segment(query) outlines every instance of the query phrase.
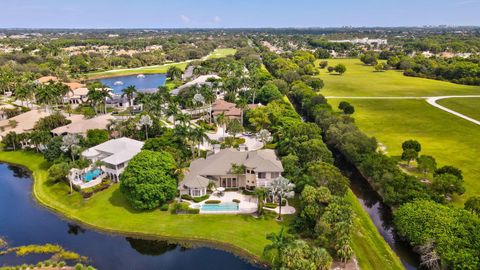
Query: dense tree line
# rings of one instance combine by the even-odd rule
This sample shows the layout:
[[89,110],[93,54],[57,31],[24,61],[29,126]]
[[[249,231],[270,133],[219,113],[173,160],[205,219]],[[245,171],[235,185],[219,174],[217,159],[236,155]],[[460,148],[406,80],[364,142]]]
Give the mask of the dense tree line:
[[[307,87],[298,88],[299,82],[290,84],[289,98],[305,120],[316,124],[321,128],[322,134],[327,143],[342,153],[348,161],[357,166],[373,187],[382,197],[385,203],[394,208],[406,209],[395,214],[395,224],[400,233],[415,246],[431,245],[430,250],[437,253],[439,265],[445,268],[458,269],[478,269],[480,265],[480,255],[478,251],[478,242],[472,240],[479,236],[469,235],[465,230],[480,231],[480,224],[476,215],[460,211],[458,216],[454,215],[445,226],[438,227],[440,217],[451,215],[459,210],[441,205],[446,202],[444,195],[450,192],[442,187],[450,188],[460,177],[458,169],[447,166],[435,171],[436,178],[431,186],[421,182],[416,177],[408,175],[400,170],[395,160],[383,154],[377,152],[377,142],[374,138],[369,137],[359,130],[352,118],[345,114],[339,114],[333,111],[326,101],[325,98]],[[328,179],[328,162],[316,165],[311,163],[306,170]],[[298,162],[299,158],[286,156],[284,160],[286,173],[293,173],[290,168],[303,168]],[[410,208],[421,209],[423,200],[431,206],[428,211],[435,213],[423,216]],[[416,157],[421,149],[414,141],[404,143],[404,151],[416,151]],[[328,193],[320,191],[315,207],[321,207],[325,205],[324,199],[328,197]],[[281,76],[272,64],[266,63],[272,73]],[[463,234],[448,229],[454,223]],[[319,226],[311,220],[305,223],[315,228]],[[318,209],[314,210],[308,209],[307,213],[318,213]],[[438,234],[429,229],[436,228],[441,230]],[[456,239],[454,243],[443,240],[451,238]],[[422,233],[422,237],[419,241],[415,237]],[[475,205],[473,199],[471,204]],[[265,60],[270,61],[266,56]]]

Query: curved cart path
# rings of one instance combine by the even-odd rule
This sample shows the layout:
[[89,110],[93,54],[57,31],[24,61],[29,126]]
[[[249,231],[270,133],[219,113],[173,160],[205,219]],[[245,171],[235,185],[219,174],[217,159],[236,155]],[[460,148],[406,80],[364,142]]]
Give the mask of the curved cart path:
[[467,116],[445,107],[436,103],[438,100],[452,98],[480,98],[480,95],[456,95],[452,96],[445,96],[423,97],[414,97],[410,96],[400,97],[366,97],[352,96],[348,97],[334,96],[326,96],[327,99],[384,99],[424,99],[431,105],[437,108],[449,113],[466,120],[478,125],[480,125],[480,121]]

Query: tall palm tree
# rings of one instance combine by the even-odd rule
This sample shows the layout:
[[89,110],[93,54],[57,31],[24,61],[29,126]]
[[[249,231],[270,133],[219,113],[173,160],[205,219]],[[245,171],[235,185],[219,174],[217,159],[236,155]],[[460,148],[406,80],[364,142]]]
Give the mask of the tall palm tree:
[[129,102],[129,106],[133,106],[133,100],[134,96],[137,92],[137,90],[135,86],[133,85],[131,85],[126,88],[122,89],[122,97],[124,97],[126,96]]
[[51,104],[51,101],[54,100],[55,96],[53,91],[51,90],[51,86],[49,85],[38,85],[37,88],[37,90],[35,94],[35,98],[37,102],[38,103],[46,107],[44,108],[47,110],[48,110]]
[[240,122],[243,127],[243,119],[244,111],[247,107],[247,101],[243,98],[241,98],[236,101],[236,108],[240,109],[241,113]]
[[181,113],[177,115],[177,119],[183,127],[184,126],[188,126],[190,125],[191,117],[190,115],[182,113]]
[[175,102],[170,102],[167,107],[166,112],[167,117],[172,117],[173,119],[173,125],[175,128],[176,122],[176,118],[179,113],[180,109],[179,111],[178,104]]
[[37,152],[41,151],[40,150],[40,146],[47,144],[51,137],[50,132],[45,130],[33,130],[29,135],[29,139],[31,143],[35,146]]
[[223,126],[222,127],[222,132],[223,130],[222,138],[224,141],[225,137],[225,133],[226,125],[227,124],[229,119],[226,117],[224,112],[223,112],[217,116],[216,119],[217,125]]
[[198,128],[193,129],[191,135],[192,136],[194,141],[197,143],[197,150],[198,152],[197,156],[200,156],[200,148],[201,144],[211,141],[207,134],[205,129],[201,127],[196,127]]
[[274,251],[277,253],[273,256],[272,260],[272,264],[274,265],[278,265],[282,260],[283,252],[287,245],[291,243],[293,241],[293,237],[287,234],[283,225],[278,233],[271,233],[267,234],[266,238],[271,241],[271,243],[265,246],[264,249],[264,257],[268,257],[269,252]]
[[146,115],[142,115],[137,123],[137,128],[141,129],[144,128],[145,128],[146,139],[148,139],[148,128],[152,126],[153,125],[153,121],[149,115],[148,114]]
[[88,100],[94,108],[96,113],[98,112],[97,107],[99,103],[103,102],[104,106],[104,112],[106,115],[106,102],[107,98],[111,96],[110,92],[107,86],[103,85],[104,84],[97,82],[95,82],[90,84],[86,87],[89,89],[88,95],[87,93]]

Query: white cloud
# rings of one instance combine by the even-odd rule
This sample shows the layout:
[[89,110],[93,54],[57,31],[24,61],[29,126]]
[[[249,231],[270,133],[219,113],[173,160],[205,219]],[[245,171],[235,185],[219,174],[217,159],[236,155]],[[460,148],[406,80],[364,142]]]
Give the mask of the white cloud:
[[181,15],[180,18],[183,22],[184,23],[186,24],[190,22],[190,18],[189,17],[185,15]]
[[221,22],[221,18],[219,16],[215,16],[213,19],[213,22],[217,24]]

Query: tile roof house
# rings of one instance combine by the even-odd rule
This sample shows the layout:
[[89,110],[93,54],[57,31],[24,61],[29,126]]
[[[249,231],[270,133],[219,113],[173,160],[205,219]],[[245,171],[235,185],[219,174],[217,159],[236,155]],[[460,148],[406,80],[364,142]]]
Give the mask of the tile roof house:
[[[254,151],[241,151],[231,148],[221,150],[217,153],[209,156],[205,159],[201,158],[193,161],[190,165],[189,171],[179,185],[180,194],[188,194],[194,197],[202,196],[206,194],[209,183],[212,182],[218,187],[231,188],[243,188],[268,187],[274,179],[280,176],[283,171],[283,167],[274,150],[267,149]],[[245,173],[239,175],[232,173],[232,164],[241,165],[245,165]]]
[[88,149],[82,152],[82,156],[93,162],[101,161],[105,167],[105,171],[114,181],[118,181],[120,175],[124,170],[130,160],[141,151],[144,143],[143,142],[124,137],[121,138],[113,139]]
[[[235,106],[237,105],[233,103],[231,103],[221,99],[217,99],[212,105],[212,115],[215,117],[223,113],[227,117],[231,119],[240,119],[241,117],[241,110]],[[253,104],[249,104],[247,105],[249,109],[253,109],[257,107],[259,105]]]

